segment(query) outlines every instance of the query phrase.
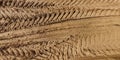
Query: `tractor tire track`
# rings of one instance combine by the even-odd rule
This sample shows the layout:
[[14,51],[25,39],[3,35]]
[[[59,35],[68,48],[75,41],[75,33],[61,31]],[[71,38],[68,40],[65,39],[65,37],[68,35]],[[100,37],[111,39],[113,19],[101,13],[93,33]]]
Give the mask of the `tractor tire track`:
[[120,7],[120,1],[118,0],[0,0],[0,60],[79,60],[77,59],[86,60],[112,60],[110,59],[119,60],[120,58],[120,46],[119,48],[120,42],[120,27],[119,29],[120,23],[120,10],[119,5]]
[[[1,13],[2,17],[1,15],[1,21],[3,21],[1,24],[1,30],[0,30],[2,33],[5,32],[13,30],[23,29],[25,28],[29,28],[35,26],[43,26],[56,23],[60,23],[66,21],[72,20],[75,19],[73,20],[84,18],[96,17],[109,16],[115,16],[120,15],[120,13],[119,9],[111,9],[107,8],[109,9],[106,9],[102,8],[104,9],[95,8],[91,9],[93,8],[89,9],[90,8],[86,9],[88,8],[73,8],[69,7],[71,8],[66,8],[62,7],[62,8],[57,10],[55,9],[56,10],[52,12],[51,10],[46,10],[50,12],[40,13],[36,14],[36,12],[40,11],[38,10],[39,11],[33,10],[34,11],[30,10],[29,11],[27,10],[20,10],[19,13],[15,13],[15,15],[13,12],[13,15],[10,13],[11,12],[3,8],[2,12],[3,11],[6,13],[1,12],[3,13]],[[12,10],[17,12],[19,12],[13,9]],[[26,12],[21,12],[24,11]],[[12,15],[7,15],[10,14]],[[32,12],[34,13],[31,13]],[[110,12],[112,13],[109,13]]]
[[15,7],[28,8],[41,8],[50,6],[54,6],[55,4],[51,2],[49,2],[49,0],[46,1],[42,0],[1,0],[0,3],[0,7]]

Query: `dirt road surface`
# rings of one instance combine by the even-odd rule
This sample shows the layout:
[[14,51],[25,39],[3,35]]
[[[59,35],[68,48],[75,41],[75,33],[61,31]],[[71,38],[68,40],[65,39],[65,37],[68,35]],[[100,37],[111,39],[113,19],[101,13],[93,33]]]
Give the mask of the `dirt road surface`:
[[0,60],[120,60],[120,0],[0,0]]

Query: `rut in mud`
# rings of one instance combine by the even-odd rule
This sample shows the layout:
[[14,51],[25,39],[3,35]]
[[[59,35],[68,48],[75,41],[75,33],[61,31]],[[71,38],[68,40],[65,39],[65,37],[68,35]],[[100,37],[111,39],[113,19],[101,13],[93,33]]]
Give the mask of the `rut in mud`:
[[119,48],[120,42],[120,1],[118,0],[0,0],[0,60],[119,60],[120,54],[120,46]]

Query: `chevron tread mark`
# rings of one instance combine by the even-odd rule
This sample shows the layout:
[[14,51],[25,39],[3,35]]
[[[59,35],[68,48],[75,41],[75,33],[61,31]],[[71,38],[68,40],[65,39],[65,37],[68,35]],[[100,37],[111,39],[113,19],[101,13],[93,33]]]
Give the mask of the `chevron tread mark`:
[[119,44],[120,46],[119,39],[119,34],[120,36],[119,28],[120,24],[119,23],[120,7],[119,9],[120,3],[119,5],[120,1],[118,0],[0,0],[0,60],[75,60],[79,59],[84,60],[112,60],[110,59],[119,60],[120,54]]
[[[93,56],[104,56],[103,54],[101,55],[97,55],[95,54],[100,54],[104,52],[104,54],[111,56],[110,52],[113,53],[117,52],[117,54],[120,53],[115,50],[112,50],[109,52],[106,51],[107,48],[104,49],[106,50],[94,50],[96,51],[87,49],[88,48],[85,42],[85,41],[88,42],[90,41],[88,39],[87,41],[84,35],[83,35],[84,37],[82,38],[85,38],[81,40],[84,40],[85,39],[86,40],[82,42],[83,47],[87,47],[85,48],[80,47],[82,48],[78,47],[80,48],[78,48],[74,46],[73,42],[78,41],[80,40],[76,40],[75,36],[74,38],[71,36],[72,37],[65,40],[62,41],[64,42],[58,42],[60,43],[56,42],[55,43],[57,44],[53,45],[46,45],[47,43],[42,42],[43,45],[40,44],[40,43],[33,45],[23,46],[22,48],[22,46],[18,48],[13,47],[6,49],[1,50],[1,55],[5,55],[10,56],[8,55],[17,56],[19,57],[24,56],[27,60],[27,57],[31,57],[33,59],[47,59],[51,58],[52,60],[52,58],[56,60],[56,59],[60,60],[58,59],[62,59],[60,58],[64,59],[68,59],[71,57],[68,55],[74,56],[78,54],[81,52],[78,53],[77,50],[78,52],[77,48],[78,49],[82,50],[84,58],[85,57],[89,56],[87,57],[95,55]],[[51,48],[52,48],[53,52],[50,52],[52,51],[48,49]],[[96,40],[98,35],[95,37],[95,40]],[[93,51],[94,51],[94,53],[90,52]],[[107,49],[111,48],[113,47],[110,47]],[[35,49],[35,50],[33,49],[34,47]],[[61,55],[62,54],[64,55],[61,56]],[[39,57],[39,58],[37,57],[38,55]],[[97,44],[96,47],[98,46]],[[89,55],[87,54],[90,53]],[[53,54],[52,56],[50,55]],[[93,41],[95,42],[97,41]],[[108,46],[107,44],[106,46]],[[61,57],[61,58],[59,57],[62,56]],[[70,52],[72,53],[69,53]],[[91,55],[92,54],[94,55]],[[34,56],[36,57],[33,57]]]
[[47,0],[48,1],[40,0],[1,0],[0,3],[1,3],[0,6],[3,7],[9,7],[7,6],[11,7],[15,7],[28,8],[40,8],[50,6],[54,6],[55,4]]
[[[12,30],[23,28],[27,28],[37,25],[37,26],[44,25],[42,26],[55,23],[59,23],[63,21],[66,21],[72,19],[76,19],[85,18],[92,17],[105,16],[118,15],[120,14],[118,9],[87,9],[89,10],[80,9],[70,8],[69,10],[65,9],[66,10],[56,10],[56,12],[50,13],[42,13],[39,15],[40,14],[35,14],[35,9],[33,13],[28,14],[30,13],[23,14],[23,17],[21,13],[20,17],[17,13],[16,16],[16,17],[14,17],[10,16],[12,17],[6,16],[8,13],[8,11],[4,12],[6,13],[1,14],[2,16],[0,17],[4,18],[5,15],[5,19],[6,19],[13,24],[2,23],[0,24],[4,24],[1,28],[3,27],[8,28],[10,29],[5,29],[1,30],[1,32],[4,31],[4,32],[9,30],[14,29]],[[33,22],[37,19],[38,19],[37,22],[37,24],[36,24]],[[17,15],[18,15],[19,18],[17,18]],[[25,10],[20,10],[23,11],[24,11]],[[98,12],[100,13],[95,13]],[[20,28],[17,27],[19,26]],[[30,11],[32,12],[32,10]],[[21,12],[23,13],[25,12]],[[109,13],[110,12],[112,13]],[[29,15],[29,18],[28,16]],[[24,17],[25,16],[27,17]],[[23,22],[20,22],[21,21]]]
[[[63,51],[59,49],[59,48],[62,44],[65,49],[64,43],[65,45],[67,40],[68,41],[67,39],[66,41],[60,42],[54,42],[57,44],[52,46],[51,45],[47,45],[45,44],[49,44],[46,42],[42,42],[44,43],[40,42],[43,44],[42,46],[41,44],[29,45],[24,47],[24,45],[22,48],[22,46],[18,48],[15,48],[11,47],[10,49],[10,47],[7,49],[5,49],[1,50],[0,54],[1,53],[0,55],[3,55],[1,56],[6,55],[4,56],[8,55],[7,56],[11,55],[12,56],[16,56],[20,57],[24,56],[25,58],[29,57],[33,58],[32,57],[35,59],[35,58],[38,59],[38,58],[32,56],[37,56],[38,56],[42,58],[46,58],[44,59],[49,58],[60,59],[58,55],[63,53],[64,51],[65,53],[64,52],[65,55],[68,54],[67,51],[70,49],[64,50]],[[62,59],[67,59],[67,57],[62,57]],[[67,42],[68,47],[66,48],[70,47]],[[45,49],[44,47],[44,44],[45,45]],[[72,47],[71,47],[72,49],[74,48]],[[34,47],[35,49],[36,50],[33,49]],[[72,50],[73,52],[75,51],[73,50]],[[72,46],[71,43],[70,45]],[[70,53],[73,54],[75,53]],[[52,51],[53,49],[53,53]],[[52,57],[51,55],[52,53]],[[43,55],[44,54],[46,55]]]

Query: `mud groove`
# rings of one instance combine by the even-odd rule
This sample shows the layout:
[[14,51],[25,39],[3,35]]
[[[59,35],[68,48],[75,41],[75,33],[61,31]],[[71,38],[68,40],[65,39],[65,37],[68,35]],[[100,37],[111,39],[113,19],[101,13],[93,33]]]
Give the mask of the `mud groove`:
[[[43,26],[56,23],[60,23],[66,21],[75,20],[83,18],[97,17],[108,16],[115,16],[120,15],[120,11],[119,9],[105,8],[84,8],[74,7],[76,8],[72,7],[66,7],[56,8],[56,7],[54,8],[55,7],[51,8],[52,9],[53,9],[53,11],[51,10],[50,9],[50,8],[40,9],[29,9],[13,8],[1,8],[1,22],[2,20],[1,25],[3,27],[0,27],[0,31],[2,32],[6,32],[8,31],[21,29],[28,28],[35,26]],[[11,13],[14,11],[16,13]]]
[[120,1],[118,0],[0,0],[0,60],[113,60],[120,60],[120,46],[119,48],[120,42],[120,27]]
[[[37,40],[36,38],[29,39],[30,35],[26,40],[26,36],[25,38],[19,37],[21,38],[16,38],[5,40],[1,40],[0,43],[0,49],[1,47],[0,53],[1,57],[4,56],[7,56],[12,59],[24,59],[22,60],[30,59],[47,60],[49,59],[54,60],[59,59],[57,60],[62,60],[73,59],[69,57],[76,57],[74,56],[78,55],[82,58],[84,57],[88,57],[89,59],[89,56],[93,57],[95,56],[99,58],[103,57],[103,56],[108,56],[108,57],[115,54],[119,54],[119,43],[115,44],[117,43],[119,38],[116,38],[119,36],[119,32],[115,32],[120,30],[118,29],[116,30],[112,29],[111,31],[110,28],[114,28],[110,26],[108,30],[106,30],[106,28],[107,25],[112,24],[114,26],[114,24],[116,24],[119,19],[117,19],[115,20],[116,22],[110,22],[112,19],[110,21],[109,17],[103,17],[105,18],[101,17],[102,21],[105,21],[100,23],[101,22],[99,20],[99,18],[91,18],[91,20],[87,19],[84,21],[78,20],[78,21],[69,22],[65,22],[63,25],[63,26],[67,26],[66,23],[70,23],[69,25],[74,26],[76,24],[76,26],[81,26],[80,28],[75,28],[71,30],[72,33],[67,36],[63,34],[67,34],[68,33],[59,33],[57,32],[63,32],[60,30],[56,31],[57,33],[57,34],[55,32],[55,30],[47,35],[46,33],[44,37],[39,37],[41,36],[39,34]],[[103,25],[101,24],[106,25],[102,27],[104,28],[105,28],[106,31],[104,33],[104,29],[103,31],[97,32],[102,29],[101,28],[97,26],[100,25],[100,26]],[[98,23],[90,25],[90,27],[88,26],[87,25],[88,24],[92,22],[93,23],[97,22],[95,21],[100,22]],[[96,26],[97,28],[100,28],[97,30],[96,28],[96,32],[94,31],[92,31],[94,27],[95,24]],[[92,30],[84,31],[87,30],[85,27],[86,26],[88,27],[86,28],[92,28]],[[76,30],[80,31],[78,32],[75,33],[74,30]],[[110,17],[114,19],[117,18],[117,17]],[[69,27],[71,26],[68,26],[67,30],[68,30],[69,33]],[[37,37],[37,36],[38,35],[33,35],[33,37]],[[112,37],[111,36],[115,38],[111,38],[107,39],[108,37]],[[99,40],[99,44],[97,43],[96,45],[97,40]],[[116,27],[113,27],[116,29],[118,27],[115,25]],[[98,39],[102,37],[104,39]],[[61,36],[56,36],[54,35],[60,35]],[[79,22],[77,24],[74,22]],[[112,40],[117,40],[113,42]],[[84,25],[82,23],[84,22],[85,25]],[[65,36],[63,38],[62,34],[63,35]],[[76,36],[72,35],[73,34],[76,34],[74,35]],[[82,25],[83,25],[84,26],[83,28]],[[80,33],[81,31],[83,33]],[[18,56],[16,57],[14,57],[14,56]],[[105,24],[102,23],[107,23]],[[59,24],[58,26],[60,27]],[[85,30],[80,30],[83,29]],[[42,35],[45,33],[41,34]],[[70,37],[68,36],[71,35]],[[102,41],[105,40],[104,42]],[[4,57],[2,58],[5,59]],[[55,26],[54,24],[53,26]],[[89,40],[90,38],[90,42]],[[77,47],[76,45],[77,43]],[[119,15],[118,17],[119,18]],[[50,25],[49,26],[50,28]],[[64,32],[64,29],[63,30]],[[116,35],[113,35],[114,34]],[[55,37],[52,37],[53,36]],[[41,39],[42,38],[44,39]],[[23,39],[25,40],[22,40]],[[100,48],[97,48],[98,47]],[[60,48],[62,49],[59,49]],[[65,50],[66,49],[68,50]],[[102,57],[99,57],[100,56]],[[104,57],[105,58],[107,57]],[[7,60],[7,57],[6,59]]]
[[47,1],[41,0],[1,0],[0,3],[1,6],[4,7],[15,7],[28,8],[40,8],[52,6],[58,6],[58,5],[62,6],[66,5],[75,6],[106,6],[110,5],[108,6],[112,5],[116,5],[120,3],[120,1],[118,0],[45,0]]
[[0,2],[0,6],[3,7],[15,7],[28,8],[41,8],[49,6],[53,6],[56,5],[48,0],[47,1],[41,0],[1,0]]

